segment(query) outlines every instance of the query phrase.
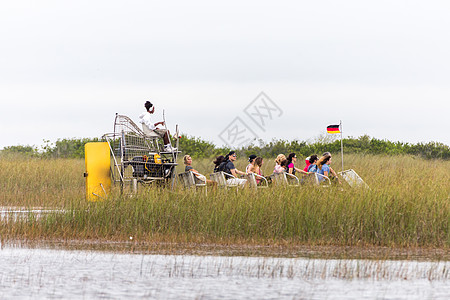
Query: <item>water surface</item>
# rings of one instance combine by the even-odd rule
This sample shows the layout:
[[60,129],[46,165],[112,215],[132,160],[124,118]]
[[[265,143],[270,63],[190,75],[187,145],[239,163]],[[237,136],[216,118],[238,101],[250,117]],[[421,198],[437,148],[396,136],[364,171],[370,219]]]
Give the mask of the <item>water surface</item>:
[[36,249],[5,247],[0,252],[0,298],[110,298],[114,299],[131,298],[177,299],[366,299],[450,299],[450,262],[390,261],[362,260],[336,260],[293,258],[234,257],[206,256],[119,254],[101,252]]

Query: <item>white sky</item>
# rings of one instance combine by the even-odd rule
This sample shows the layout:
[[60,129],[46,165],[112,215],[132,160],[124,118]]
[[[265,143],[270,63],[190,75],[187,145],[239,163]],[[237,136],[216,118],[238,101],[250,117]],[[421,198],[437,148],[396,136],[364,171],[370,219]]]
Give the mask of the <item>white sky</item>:
[[[343,122],[343,136],[358,136],[366,134],[376,138],[416,143],[434,141],[450,144],[447,121],[450,108],[450,1],[288,1],[19,1],[0,1],[0,68],[1,130],[0,148],[11,145],[41,145],[44,139],[95,137],[112,130],[115,113],[125,114],[137,121],[146,100],[152,101],[158,110],[154,121],[159,121],[163,108],[171,131],[178,123],[182,132],[221,144],[219,135],[235,117],[241,117],[259,137],[267,141],[275,138],[309,140],[325,133],[327,125]],[[282,116],[269,122],[265,132],[259,129],[246,118],[243,110],[263,90],[283,111]]]

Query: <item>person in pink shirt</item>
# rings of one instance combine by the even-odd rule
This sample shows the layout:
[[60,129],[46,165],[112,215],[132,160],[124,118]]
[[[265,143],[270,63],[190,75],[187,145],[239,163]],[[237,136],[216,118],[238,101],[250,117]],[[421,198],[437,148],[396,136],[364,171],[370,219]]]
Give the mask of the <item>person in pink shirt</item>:
[[293,175],[297,172],[304,174],[308,174],[309,173],[301,169],[296,168],[294,165],[294,164],[297,160],[296,154],[294,153],[290,153],[287,159],[288,163],[287,169],[287,173],[289,173]]

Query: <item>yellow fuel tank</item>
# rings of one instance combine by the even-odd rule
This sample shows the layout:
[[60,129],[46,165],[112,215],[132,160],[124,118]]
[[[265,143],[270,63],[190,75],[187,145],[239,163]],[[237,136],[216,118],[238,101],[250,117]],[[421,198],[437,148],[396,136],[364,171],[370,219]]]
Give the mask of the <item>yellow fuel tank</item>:
[[157,153],[155,154],[154,155],[154,163],[157,164],[162,164],[161,156]]
[[89,201],[94,201],[106,199],[108,193],[109,193],[111,185],[111,168],[110,149],[107,142],[91,142],[85,144],[85,163],[86,171],[84,175],[86,179],[86,199]]

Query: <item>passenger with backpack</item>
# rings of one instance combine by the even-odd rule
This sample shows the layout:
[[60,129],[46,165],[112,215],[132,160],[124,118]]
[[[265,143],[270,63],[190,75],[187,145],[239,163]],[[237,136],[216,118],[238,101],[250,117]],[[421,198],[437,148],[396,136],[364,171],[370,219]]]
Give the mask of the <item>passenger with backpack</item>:
[[[227,180],[227,183],[231,185],[238,185],[243,186],[246,184],[247,180],[238,178],[237,179],[238,175],[247,175],[243,172],[238,170],[234,165],[234,161],[236,161],[237,157],[235,151],[230,151],[225,157],[225,161],[220,164],[218,170],[223,172],[226,173],[225,176]],[[226,174],[230,174],[234,176],[235,178],[232,177]]]
[[317,166],[318,156],[316,154],[309,156],[309,164],[306,171],[308,172],[315,173],[316,173],[318,169],[317,170]]

